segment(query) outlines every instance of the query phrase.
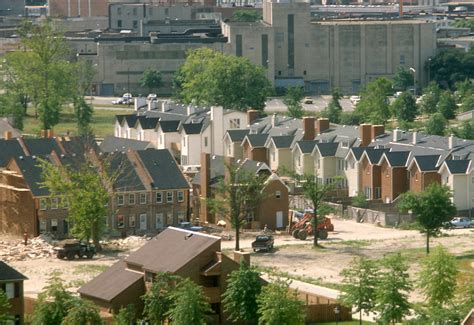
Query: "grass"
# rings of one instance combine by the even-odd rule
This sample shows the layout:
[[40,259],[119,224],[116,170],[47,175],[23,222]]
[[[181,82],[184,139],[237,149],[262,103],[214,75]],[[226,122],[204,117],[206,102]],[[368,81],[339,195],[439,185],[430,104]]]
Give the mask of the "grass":
[[345,240],[347,241],[332,242],[324,243],[327,245],[332,245],[345,246],[357,248],[360,248],[368,246],[374,241],[370,240]]
[[[350,321],[339,321],[337,324],[346,325],[358,325],[359,323],[359,321],[357,320],[354,320]],[[319,322],[315,323],[310,323],[313,324],[317,324],[332,325],[336,325],[336,323],[337,322]],[[376,324],[376,323],[365,321],[362,322],[363,325]]]
[[77,265],[75,268],[73,273],[76,274],[90,274],[95,275],[100,273],[106,270],[109,266],[96,264],[91,264],[89,265]]

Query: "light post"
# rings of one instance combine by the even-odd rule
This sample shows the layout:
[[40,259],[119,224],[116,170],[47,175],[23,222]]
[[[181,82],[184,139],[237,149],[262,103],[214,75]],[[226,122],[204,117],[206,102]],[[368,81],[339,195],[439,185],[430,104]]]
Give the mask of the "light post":
[[414,88],[414,96],[416,100],[416,70],[412,67],[410,67],[409,70],[413,72],[414,82],[413,84]]
[[431,80],[430,79],[431,62],[432,58],[430,56],[428,59],[428,84],[429,84]]
[[336,325],[338,325],[340,311],[339,306],[336,306],[334,309],[335,317],[336,315]]

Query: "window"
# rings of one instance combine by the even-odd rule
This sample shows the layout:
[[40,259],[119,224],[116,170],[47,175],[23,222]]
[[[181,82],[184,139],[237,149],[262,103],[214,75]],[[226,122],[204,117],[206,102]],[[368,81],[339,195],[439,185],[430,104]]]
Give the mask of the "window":
[[51,209],[58,209],[58,198],[51,198]]
[[317,159],[317,168],[320,169],[321,167],[321,160],[319,159]]
[[135,216],[131,215],[133,216],[129,216],[129,227],[131,228],[135,228],[136,224]]
[[137,29],[138,27],[138,21],[134,20],[133,23],[133,29]]
[[145,193],[140,193],[140,204],[146,204],[147,202],[147,194]]
[[6,283],[5,288],[5,292],[8,298],[10,299],[14,298],[14,284],[12,283]]
[[122,20],[118,20],[117,22],[117,26],[118,28],[122,28]]
[[47,208],[47,203],[46,199],[40,199],[39,204],[40,202],[40,210],[46,210]]
[[172,203],[173,201],[173,192],[169,191],[168,193],[167,191],[167,203]]
[[183,147],[186,147],[186,137],[184,137],[183,140]]
[[62,201],[62,205],[63,209],[68,209],[69,207],[69,202],[68,198],[63,198]]
[[51,219],[51,231],[55,232],[58,231],[58,220],[56,219]]
[[178,223],[180,223],[184,221],[185,219],[185,213],[182,211],[178,211],[177,218],[178,216]]
[[182,156],[181,159],[181,164],[183,165],[187,165],[188,161],[187,156]]
[[400,65],[404,65],[405,63],[405,56],[404,55],[400,55]]
[[174,221],[173,223],[173,214],[171,213],[167,213],[167,219],[166,221],[167,225],[173,225]]
[[231,119],[230,122],[230,129],[236,129],[240,128],[240,119],[236,118],[235,119]]
[[281,191],[276,191],[275,193],[275,197],[278,199],[282,198],[281,197]]
[[163,217],[163,213],[160,213],[156,214],[156,216],[155,225],[156,229],[162,229],[164,225],[163,222],[164,222]]
[[47,224],[46,220],[40,220],[39,225],[39,229],[40,233],[46,232],[47,228]]
[[303,74],[306,75],[307,73],[306,69],[305,71],[304,69]]
[[117,198],[117,205],[120,206],[124,205],[124,196],[122,195],[118,195]]
[[135,194],[129,194],[129,205],[135,205],[135,198],[136,200]]
[[123,8],[119,7],[117,9],[117,15],[121,15],[122,13],[122,9]]
[[118,215],[117,218],[117,228],[124,228],[125,224],[124,223],[124,216],[122,215]]
[[178,191],[177,194],[177,198],[178,202],[183,202],[184,200],[184,192],[182,191]]
[[156,203],[162,203],[163,201],[162,192],[156,192]]
[[160,135],[159,138],[159,143],[162,144],[163,144],[163,141],[164,135]]
[[415,173],[415,181],[418,181],[418,173]]
[[133,8],[132,11],[133,15],[136,16],[137,14],[137,8]]
[[208,145],[208,137],[204,137],[204,146],[207,147]]

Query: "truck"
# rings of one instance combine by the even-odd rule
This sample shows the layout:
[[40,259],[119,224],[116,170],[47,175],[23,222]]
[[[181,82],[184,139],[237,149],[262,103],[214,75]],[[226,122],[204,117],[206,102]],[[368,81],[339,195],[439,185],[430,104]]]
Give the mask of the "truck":
[[55,247],[57,258],[62,259],[67,258],[67,260],[73,260],[76,256],[79,258],[83,258],[92,259],[95,254],[96,254],[96,250],[94,246],[90,244],[74,240],[65,240],[61,242]]
[[252,242],[252,247],[254,252],[263,250],[268,252],[269,251],[273,249],[274,244],[274,240],[273,236],[267,235],[258,235],[255,240],[255,241]]
[[[289,228],[289,232],[295,239],[306,240],[308,235],[314,235],[313,226],[312,222],[313,214],[311,211],[305,211],[304,213],[293,211],[292,215],[296,218],[291,218],[298,220],[293,222]],[[334,231],[334,226],[332,223],[330,218],[324,217],[319,220],[317,225],[316,234],[318,238],[323,240],[328,238],[328,232]]]

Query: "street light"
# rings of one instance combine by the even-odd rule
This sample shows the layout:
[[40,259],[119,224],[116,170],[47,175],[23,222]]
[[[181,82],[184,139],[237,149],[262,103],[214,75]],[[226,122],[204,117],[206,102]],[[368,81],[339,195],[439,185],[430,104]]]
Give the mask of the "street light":
[[428,59],[428,84],[429,84],[431,80],[429,79],[431,78],[430,74],[431,66],[431,62],[432,58],[430,56]]
[[414,82],[413,87],[414,85],[414,96],[416,99],[416,71],[413,67],[409,67],[409,70],[413,72]]
[[340,311],[339,306],[336,306],[334,309],[335,317],[336,315],[336,325],[338,325]]

